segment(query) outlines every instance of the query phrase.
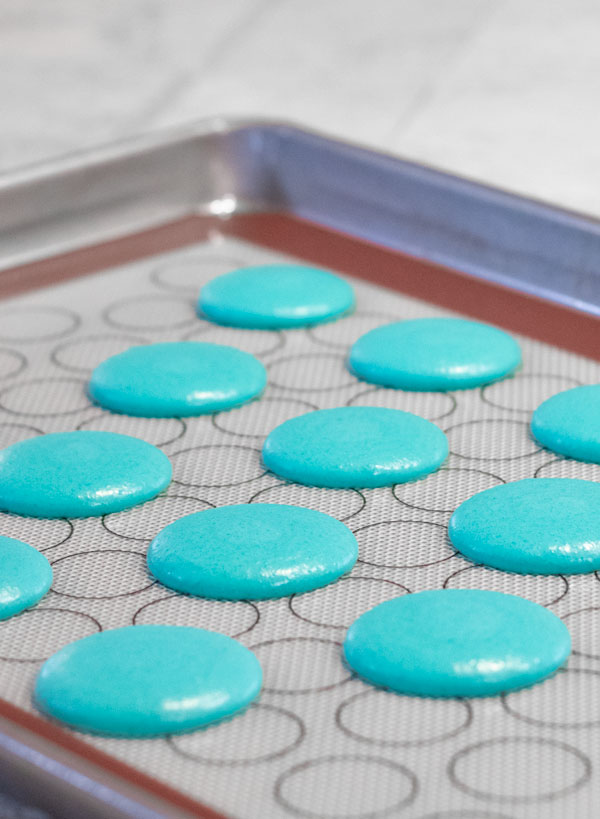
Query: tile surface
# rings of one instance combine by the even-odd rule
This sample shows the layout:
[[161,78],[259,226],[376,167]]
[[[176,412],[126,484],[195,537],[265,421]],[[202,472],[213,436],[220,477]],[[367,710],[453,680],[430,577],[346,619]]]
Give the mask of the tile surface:
[[525,4],[512,0],[372,0],[368,3],[351,0],[229,0],[220,4],[203,0],[131,0],[126,5],[115,0],[58,0],[50,5],[30,0],[4,0],[0,9],[0,171],[80,148],[216,114],[260,116],[288,120],[334,135],[596,215],[600,214],[599,170],[600,84],[600,6],[590,0],[532,0]]

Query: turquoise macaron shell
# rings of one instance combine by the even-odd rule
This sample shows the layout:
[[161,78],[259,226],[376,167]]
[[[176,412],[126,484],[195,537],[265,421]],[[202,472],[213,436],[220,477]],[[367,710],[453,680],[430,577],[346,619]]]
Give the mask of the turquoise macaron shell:
[[5,620],[36,604],[46,593],[51,586],[53,577],[52,569],[46,557],[30,545],[19,540],[4,536],[0,536],[0,620]]
[[92,399],[106,409],[133,416],[150,417],[184,417],[216,412],[239,406],[259,396],[265,388],[267,379],[265,366],[249,353],[228,346],[192,341],[184,341],[135,346],[102,362],[93,372],[89,384],[89,392]]
[[510,335],[495,327],[478,322],[455,318],[423,318],[397,322],[376,328],[362,336],[352,346],[349,357],[349,369],[361,379],[379,385],[415,391],[440,391],[472,388],[498,380],[512,374],[521,363],[521,351],[519,345]]
[[0,510],[20,515],[45,518],[72,518],[96,516],[125,509],[152,498],[169,485],[172,474],[171,462],[164,453],[145,441],[129,436],[110,432],[86,430],[43,435],[16,443],[0,451]]
[[448,528],[450,540],[457,550],[474,562],[514,573],[543,575],[584,573],[600,569],[600,484],[592,481],[564,478],[536,478],[516,481],[490,488],[476,494],[461,504],[452,515]]
[[297,506],[258,503],[225,506],[207,510],[183,517],[163,529],[155,538],[148,549],[147,560],[149,570],[161,583],[180,592],[210,598],[233,600],[258,600],[305,592],[331,583],[354,566],[358,555],[358,546],[355,536],[343,523],[321,512]]
[[556,394],[545,401],[536,409],[532,417],[531,430],[536,440],[545,447],[555,452],[583,461],[600,463],[600,384],[576,387]]
[[356,304],[352,286],[341,278],[325,270],[297,264],[270,264],[242,268],[216,277],[202,288],[198,303],[198,314],[221,324],[254,329],[282,329],[306,326],[328,321],[351,312]]
[[190,731],[229,717],[246,708],[259,694],[262,682],[262,668],[252,652],[231,638],[219,633],[191,627],[160,625],[145,625],[119,628],[94,634],[67,645],[45,662],[36,678],[34,701],[42,712],[81,731],[110,736],[147,737]]
[[437,469],[448,456],[448,442],[443,432],[431,422],[410,413],[386,408],[353,406],[313,411],[285,421],[269,434],[263,446],[263,460],[266,467],[279,476],[306,485],[337,488],[373,488],[417,479]]
[[559,618],[544,607],[523,598],[498,592],[470,589],[442,589],[415,593],[384,602],[359,617],[348,629],[343,648],[346,661],[353,671],[370,683],[405,694],[432,697],[474,697],[489,696],[528,686],[551,675],[567,660],[571,649],[571,639],[567,628]]

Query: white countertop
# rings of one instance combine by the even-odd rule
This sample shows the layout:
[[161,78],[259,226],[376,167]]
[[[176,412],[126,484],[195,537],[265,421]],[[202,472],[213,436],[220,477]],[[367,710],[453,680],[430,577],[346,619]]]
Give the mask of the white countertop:
[[600,215],[600,4],[591,0],[299,0],[2,0],[0,7],[0,171],[80,148],[213,115],[255,115],[285,120],[591,214]]

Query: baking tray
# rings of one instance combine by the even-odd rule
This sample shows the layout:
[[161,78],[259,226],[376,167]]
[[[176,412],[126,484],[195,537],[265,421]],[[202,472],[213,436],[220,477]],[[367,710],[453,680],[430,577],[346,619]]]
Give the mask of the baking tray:
[[[184,476],[176,486],[183,514],[203,504],[284,499],[315,506],[343,518],[364,538],[367,552],[386,547],[385,538],[370,542],[370,528],[391,523],[440,533],[452,508],[444,485],[357,493],[315,492],[283,486],[271,475],[254,476],[247,458],[257,460],[261,439],[286,401],[293,415],[314,407],[358,402],[395,403],[436,420],[455,440],[449,467],[461,492],[484,488],[480,481],[513,480],[546,469],[598,479],[593,468],[558,459],[528,444],[525,431],[530,406],[542,393],[600,379],[600,294],[600,229],[596,221],[281,124],[214,120],[186,130],[141,139],[15,172],[0,183],[0,295],[13,299],[0,315],[0,334],[6,365],[0,391],[2,423],[32,433],[96,423],[99,410],[86,404],[66,411],[61,403],[84,391],[86,367],[95,354],[112,354],[116,342],[211,335],[193,316],[191,283],[241,263],[293,258],[330,267],[355,279],[359,297],[358,315],[308,332],[259,335],[219,329],[219,340],[252,350],[269,364],[271,385],[263,403],[260,435],[247,424],[252,408],[210,420],[210,430],[178,422],[152,439],[181,461],[191,449],[236,450],[236,459],[213,461],[219,476],[210,487]],[[259,714],[275,722],[269,738],[291,729],[283,751],[265,748],[251,759],[215,764],[184,745],[178,749],[178,766],[160,776],[161,757],[140,742],[124,756],[114,741],[91,741],[40,718],[28,704],[28,687],[38,666],[26,659],[1,676],[5,700],[0,705],[0,786],[51,817],[270,816],[545,817],[592,814],[595,720],[548,723],[541,692],[533,707],[501,700],[435,705],[400,739],[386,735],[376,708],[356,711],[369,692],[360,681],[345,678],[295,693],[267,685]],[[338,650],[349,600],[369,608],[371,587],[393,594],[458,583],[505,588],[539,600],[567,618],[594,609],[600,587],[595,577],[525,581],[470,566],[432,542],[433,560],[402,567],[365,557],[350,577],[336,585],[337,603],[321,591],[279,604],[261,603],[225,620],[241,641],[267,655],[275,643],[287,663],[329,663]],[[389,318],[441,313],[472,315],[519,333],[527,355],[525,375],[491,391],[407,397],[341,379],[344,351],[352,335]],[[67,589],[78,577],[63,571],[81,553],[126,553],[134,561],[145,548],[135,528],[102,522],[102,534],[83,524],[67,535],[37,531],[68,586],[38,609],[78,611],[80,597]],[[534,756],[550,781],[568,775],[563,787],[477,789],[480,772],[467,767],[480,750],[488,765],[497,764],[516,782],[518,771],[509,761]],[[575,700],[586,702],[598,673],[596,654],[590,646],[577,652],[563,677],[577,680]],[[138,623],[166,591],[143,587],[131,595],[132,617]],[[361,807],[347,796],[361,776],[375,788]],[[90,603],[85,615],[106,627],[117,625],[102,607],[111,603]],[[492,424],[499,450],[485,456],[478,432]],[[20,536],[19,523],[3,514],[0,532]],[[298,803],[298,781],[314,791],[316,803]],[[205,612],[196,624],[220,629],[222,616]],[[339,792],[319,796],[323,770]],[[224,787],[242,793],[229,804],[218,795]],[[594,644],[594,622],[581,627],[584,640]],[[365,736],[364,718],[379,727],[380,736]],[[412,703],[396,719],[429,707]],[[178,783],[179,769],[187,766],[189,783]],[[27,334],[33,314],[38,335]],[[266,801],[260,783],[270,778]],[[131,434],[149,435],[132,424]]]

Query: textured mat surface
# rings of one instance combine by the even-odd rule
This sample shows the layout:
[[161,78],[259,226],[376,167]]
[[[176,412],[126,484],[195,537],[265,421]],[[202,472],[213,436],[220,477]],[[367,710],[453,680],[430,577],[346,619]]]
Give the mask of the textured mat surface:
[[[356,315],[314,329],[283,332],[247,331],[217,327],[194,316],[195,294],[204,280],[239,265],[283,258],[236,240],[219,240],[116,269],[7,302],[0,307],[0,447],[39,433],[77,429],[103,429],[135,435],[161,447],[173,461],[174,482],[163,495],[140,507],[101,519],[40,521],[0,514],[0,533],[24,539],[48,555],[56,575],[53,589],[38,607],[0,625],[0,689],[5,699],[30,711],[32,683],[42,660],[66,643],[97,631],[134,623],[169,623],[201,626],[234,636],[255,651],[265,670],[265,689],[259,702],[242,717],[204,731],[164,740],[84,740],[237,819],[406,817],[412,819],[558,819],[566,816],[593,817],[599,800],[600,732],[600,582],[598,576],[524,577],[475,566],[454,553],[444,530],[452,510],[471,494],[502,482],[535,476],[569,476],[600,480],[600,467],[563,459],[537,446],[527,432],[531,411],[549,395],[578,384],[600,381],[599,364],[523,338],[524,368],[516,377],[483,389],[443,394],[409,393],[375,388],[353,378],[343,366],[348,345],[364,331],[390,320],[443,314],[426,304],[359,283]],[[571,628],[574,650],[567,669],[537,687],[500,698],[471,701],[435,701],[392,695],[353,679],[339,659],[344,630],[356,616],[383,600],[425,588],[490,588],[520,595],[552,608]],[[213,506],[247,502],[283,502],[319,509],[347,522],[359,539],[360,559],[351,574],[330,587],[289,599],[256,603],[208,601],[177,595],[154,583],[145,570],[145,550],[155,532],[180,516]],[[444,468],[420,482],[369,491],[312,489],[282,482],[262,468],[259,451],[266,434],[281,421],[309,410],[346,404],[387,406],[412,411],[437,423],[447,434],[452,452]],[[233,411],[194,419],[133,419],[104,412],[87,400],[86,379],[97,362],[136,343],[192,338],[234,345],[259,356],[268,367],[269,386],[262,400]]]

